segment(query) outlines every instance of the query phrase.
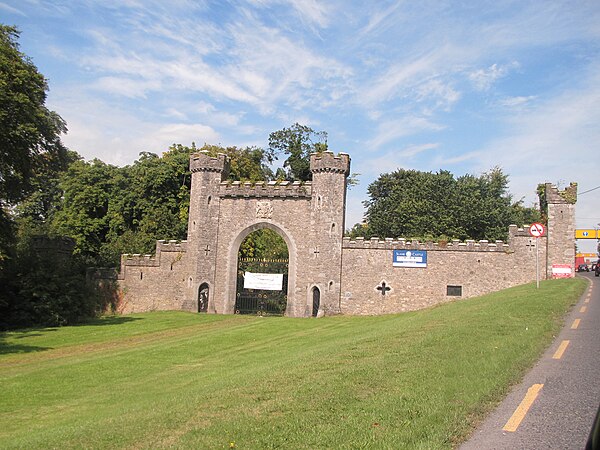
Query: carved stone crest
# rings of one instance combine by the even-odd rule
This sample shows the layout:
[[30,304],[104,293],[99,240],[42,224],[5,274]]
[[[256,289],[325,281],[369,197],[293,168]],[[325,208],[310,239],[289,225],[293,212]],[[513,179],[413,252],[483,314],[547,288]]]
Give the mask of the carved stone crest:
[[256,211],[256,217],[258,218],[267,219],[271,219],[272,217],[273,211],[273,207],[269,201],[259,201],[257,202]]

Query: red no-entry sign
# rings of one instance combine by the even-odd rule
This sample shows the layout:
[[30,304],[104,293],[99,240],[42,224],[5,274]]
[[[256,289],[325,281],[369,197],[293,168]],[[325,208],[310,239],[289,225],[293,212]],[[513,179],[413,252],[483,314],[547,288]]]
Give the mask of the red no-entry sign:
[[545,233],[545,228],[543,224],[539,223],[533,223],[529,228],[529,233],[532,237],[536,237],[537,238],[543,236]]

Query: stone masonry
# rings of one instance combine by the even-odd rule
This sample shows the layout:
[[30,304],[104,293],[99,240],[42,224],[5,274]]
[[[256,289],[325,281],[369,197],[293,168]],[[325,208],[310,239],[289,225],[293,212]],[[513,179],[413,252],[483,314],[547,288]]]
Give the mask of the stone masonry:
[[[343,237],[347,180],[350,164],[349,155],[327,152],[311,155],[312,182],[293,182],[246,183],[226,181],[229,167],[225,154],[213,158],[203,151],[190,157],[192,181],[187,241],[157,241],[155,255],[123,255],[118,282],[122,300],[120,310],[124,313],[158,310],[177,310],[198,311],[201,291],[208,294],[207,313],[234,314],[237,274],[237,257],[240,245],[251,232],[263,228],[274,230],[285,240],[289,251],[287,317],[307,317],[311,315],[313,292],[317,288],[321,296],[319,314],[384,314],[419,309],[450,300],[475,296],[536,280],[536,250],[540,261],[542,279],[550,276],[552,263],[574,263],[574,203],[577,187],[575,183],[562,192],[547,183],[548,223],[546,236],[535,241],[526,230],[510,226],[508,242],[469,241],[440,244],[391,239],[351,240]],[[395,249],[427,250],[427,268],[392,267],[392,256]]]

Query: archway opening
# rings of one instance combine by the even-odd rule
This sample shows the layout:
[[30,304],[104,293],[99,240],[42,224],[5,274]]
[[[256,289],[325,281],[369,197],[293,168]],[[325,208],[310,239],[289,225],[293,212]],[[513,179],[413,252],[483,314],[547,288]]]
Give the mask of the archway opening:
[[317,317],[320,305],[320,291],[318,287],[313,287],[312,292],[312,317]]
[[203,283],[199,286],[198,293],[198,313],[207,313],[209,294],[209,286],[207,283]]
[[235,309],[235,314],[276,315],[284,315],[287,307],[287,293],[289,260],[286,242],[276,231],[266,228],[261,228],[251,233],[242,241],[238,253],[236,298]]

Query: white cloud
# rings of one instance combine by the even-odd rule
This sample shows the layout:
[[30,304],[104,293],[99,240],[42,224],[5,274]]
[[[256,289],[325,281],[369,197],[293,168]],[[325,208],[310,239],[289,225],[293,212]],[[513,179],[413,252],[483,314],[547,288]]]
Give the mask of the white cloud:
[[3,10],[9,13],[16,14],[22,16],[27,16],[24,12],[17,8],[8,5],[2,2],[0,2],[0,10]]
[[376,79],[372,81],[372,86],[364,91],[360,92],[360,101],[373,105],[390,100],[409,88],[413,86],[424,78],[428,77],[434,72],[442,57],[443,53],[435,50],[410,62],[404,61],[397,63],[392,66]]
[[435,159],[434,165],[440,167],[445,167],[478,159],[480,156],[480,152],[469,152],[453,156],[442,156]]
[[238,23],[230,28],[231,34],[235,41],[235,46],[230,50],[236,58],[236,63],[227,68],[228,76],[237,80],[258,99],[261,106],[270,111],[276,105],[299,108],[307,106],[313,107],[321,105],[332,96],[340,96],[338,88],[351,73],[347,67],[332,58],[325,57],[298,42],[293,41],[278,30],[264,26],[258,23]]
[[442,82],[440,79],[431,79],[416,87],[416,101],[423,102],[429,100],[433,100],[433,109],[441,109],[448,111],[452,105],[458,101],[460,97],[460,93],[455,90],[450,84]]
[[[145,119],[134,111],[130,111],[121,104],[105,101],[97,97],[90,97],[84,92],[78,90],[68,91],[52,91],[47,103],[50,108],[55,110],[67,121],[69,132],[62,138],[65,145],[81,154],[86,159],[98,158],[108,163],[120,166],[130,164],[144,151],[160,154],[165,151],[174,143],[189,145],[193,142],[201,145],[205,142],[214,143],[219,141],[220,135],[212,126],[202,123],[172,123],[156,122],[153,118]],[[54,104],[54,98],[60,98],[60,107]]]
[[498,103],[500,106],[510,108],[520,108],[526,106],[532,102],[537,99],[537,96],[516,96],[514,97],[506,97],[499,100]]
[[146,91],[154,91],[160,89],[161,83],[157,80],[139,80],[122,77],[114,77],[101,77],[91,86],[94,88],[113,95],[121,95],[130,98],[146,98]]
[[325,3],[314,0],[292,0],[287,3],[297,11],[302,19],[310,23],[318,26],[324,29],[329,23],[329,12]]
[[507,76],[511,69],[518,68],[519,64],[517,62],[513,62],[507,65],[502,65],[494,64],[486,69],[478,69],[468,74],[469,79],[477,90],[482,91],[489,90],[494,84],[498,80]]
[[400,119],[382,122],[378,125],[376,136],[367,141],[366,144],[369,150],[376,150],[388,143],[400,138],[416,134],[425,131],[437,131],[441,130],[445,127],[435,123],[423,117],[408,116]]
[[[483,170],[500,164],[511,177],[511,190],[517,198],[524,196],[530,201],[535,201],[533,193],[537,184],[541,182],[576,181],[581,186],[594,187],[599,184],[597,175],[600,171],[600,162],[596,155],[597,151],[596,143],[600,141],[600,130],[597,126],[600,121],[600,78],[596,66],[591,66],[588,73],[582,74],[583,82],[545,101],[539,101],[525,111],[518,111],[510,117],[507,132],[482,148],[479,166]],[[596,195],[583,199],[593,203],[593,208],[600,212],[600,201]]]
[[439,143],[429,143],[427,144],[415,145],[411,145],[402,149],[399,153],[403,156],[409,158],[430,150],[434,149],[439,148]]
[[[175,123],[161,126],[154,131],[152,131],[138,139],[139,145],[146,148],[153,149],[148,151],[157,152],[165,151],[171,145],[175,143],[180,143],[184,145],[191,145],[192,142],[196,142],[199,146],[205,143],[217,142],[219,137],[217,133],[211,127],[201,124],[189,124]],[[147,124],[146,127],[151,127],[156,124]]]
[[387,19],[394,16],[398,9],[404,2],[402,1],[397,1],[384,10],[377,10],[369,16],[369,19],[367,24],[364,28],[360,30],[359,34],[362,36],[369,34],[374,30],[381,29],[383,22]]

